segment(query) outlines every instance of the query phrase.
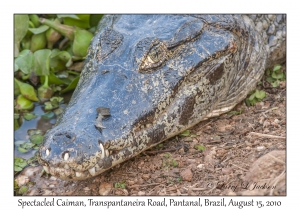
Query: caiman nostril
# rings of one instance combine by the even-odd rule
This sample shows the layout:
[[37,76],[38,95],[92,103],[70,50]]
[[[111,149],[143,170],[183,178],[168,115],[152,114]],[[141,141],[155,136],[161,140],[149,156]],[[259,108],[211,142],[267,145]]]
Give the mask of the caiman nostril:
[[53,135],[53,142],[57,143],[55,144],[64,145],[69,144],[76,140],[76,136],[75,134],[71,132],[66,131],[64,132],[59,132]]
[[70,156],[68,151],[67,151],[63,153],[62,152],[62,157],[66,162],[68,160]]
[[100,130],[101,133],[102,129],[104,129],[107,127],[103,126],[102,122],[103,120],[104,119],[110,116],[111,115],[110,113],[110,109],[108,108],[102,107],[98,107],[96,110],[98,114],[97,119],[96,117],[95,123],[94,123],[97,129],[101,129]]

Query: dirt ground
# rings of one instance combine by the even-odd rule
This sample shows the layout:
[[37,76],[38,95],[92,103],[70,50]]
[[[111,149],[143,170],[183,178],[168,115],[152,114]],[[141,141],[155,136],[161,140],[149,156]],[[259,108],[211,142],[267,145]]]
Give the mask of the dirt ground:
[[130,160],[123,163],[96,177],[82,181],[64,181],[51,176],[45,176],[40,177],[41,167],[28,167],[16,178],[21,185],[33,181],[25,195],[85,195],[89,196],[108,195],[139,195],[150,196],[159,195],[163,196],[190,195],[194,196],[201,195],[286,195],[286,87],[285,82],[281,82],[278,88],[272,88],[269,83],[264,82],[256,88],[266,91],[267,97],[253,107],[246,107],[244,100],[233,109],[237,111],[243,110],[241,114],[226,114],[201,122],[194,127],[190,129],[190,136],[177,136],[145,152]]

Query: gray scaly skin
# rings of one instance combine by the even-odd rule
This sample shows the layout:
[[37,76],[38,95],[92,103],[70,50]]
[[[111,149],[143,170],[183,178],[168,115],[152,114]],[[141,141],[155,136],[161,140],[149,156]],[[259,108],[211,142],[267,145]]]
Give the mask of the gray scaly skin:
[[48,173],[66,180],[80,180],[93,177],[159,143],[182,132],[209,117],[217,116],[230,110],[238,103],[244,99],[249,91],[253,90],[262,77],[266,68],[285,60],[286,28],[285,15],[119,15],[113,16],[107,15],[101,21],[97,32],[91,43],[85,65],[78,85],[68,106],[54,128],[47,132],[38,153],[38,158],[40,163]]

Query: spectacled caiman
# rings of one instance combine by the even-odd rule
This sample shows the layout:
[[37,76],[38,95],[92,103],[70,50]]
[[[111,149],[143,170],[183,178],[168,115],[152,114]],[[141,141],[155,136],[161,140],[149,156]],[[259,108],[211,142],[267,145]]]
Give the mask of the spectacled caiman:
[[227,112],[244,99],[251,90],[253,90],[262,77],[266,68],[285,60],[286,52],[286,16],[281,14],[274,15],[107,15],[103,17],[91,42],[83,71],[77,87],[68,106],[54,127],[45,134],[43,143],[38,152],[38,158],[45,171],[57,177],[68,180],[79,180],[93,177],[159,143],[182,132],[203,120]]

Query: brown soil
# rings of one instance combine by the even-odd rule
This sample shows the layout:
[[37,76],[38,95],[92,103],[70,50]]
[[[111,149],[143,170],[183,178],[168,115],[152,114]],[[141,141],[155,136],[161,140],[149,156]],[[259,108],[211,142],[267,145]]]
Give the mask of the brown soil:
[[[40,177],[41,167],[28,167],[17,178],[28,185],[28,181],[36,183],[29,187],[26,195],[144,195],[148,196],[155,195],[238,195],[286,195],[286,115],[286,93],[285,82],[281,82],[278,88],[272,88],[266,81],[256,88],[266,91],[267,97],[252,107],[247,107],[243,101],[235,107],[236,111],[243,110],[241,114],[237,115],[224,114],[219,117],[210,119],[202,122],[190,129],[192,135],[185,137],[178,136],[168,140],[160,145],[145,152],[130,160],[125,162],[94,178],[82,181],[65,181],[52,177]],[[115,188],[118,185],[125,188]]]

